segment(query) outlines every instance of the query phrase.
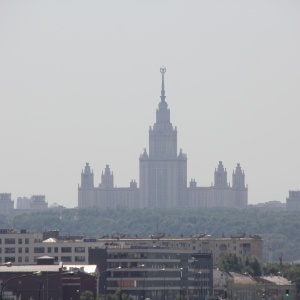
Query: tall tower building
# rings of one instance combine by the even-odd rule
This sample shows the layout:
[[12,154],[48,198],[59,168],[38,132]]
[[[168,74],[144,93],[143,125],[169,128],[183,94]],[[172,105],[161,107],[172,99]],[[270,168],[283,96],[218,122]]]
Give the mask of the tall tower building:
[[170,118],[170,110],[166,101],[165,88],[165,68],[160,69],[162,79],[160,100],[156,113],[156,120],[153,126],[149,130],[149,151],[145,148],[139,159],[139,188],[136,180],[131,180],[129,187],[116,187],[114,184],[114,175],[107,164],[101,176],[101,182],[98,186],[94,186],[94,175],[88,163],[81,175],[81,183],[78,187],[78,208],[98,207],[102,208],[125,207],[133,208],[190,206],[197,207],[245,207],[248,203],[248,188],[245,184],[245,175],[239,163],[232,175],[232,187],[227,180],[227,172],[221,160],[214,172],[214,183],[210,186],[197,186],[196,180],[192,179],[188,188],[187,185],[187,157],[182,151],[177,149],[177,129],[172,124]]
[[150,125],[149,134],[149,155],[145,149],[140,158],[140,199],[141,205],[146,207],[171,206],[185,205],[187,194],[187,159],[186,155],[182,153],[182,149],[177,155],[177,130],[170,121],[170,111],[166,100],[164,85],[164,76],[167,69],[161,68],[162,79],[161,100],[156,111],[156,121],[152,129]]

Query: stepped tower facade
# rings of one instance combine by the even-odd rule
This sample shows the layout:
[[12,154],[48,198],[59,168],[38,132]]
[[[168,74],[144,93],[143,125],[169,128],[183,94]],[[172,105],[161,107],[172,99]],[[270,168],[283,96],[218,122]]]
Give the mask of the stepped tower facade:
[[150,207],[165,206],[169,207],[172,206],[183,205],[186,203],[187,173],[187,156],[181,152],[177,153],[177,129],[172,124],[170,120],[170,112],[166,100],[164,85],[164,76],[166,69],[161,67],[162,80],[161,99],[156,112],[156,122],[149,130],[149,155],[145,149],[139,160],[140,167],[139,171],[140,179],[140,200],[143,206]]
[[177,149],[177,128],[171,123],[170,110],[166,101],[165,86],[165,68],[160,69],[162,79],[160,100],[156,113],[156,119],[154,125],[149,128],[149,151],[145,148],[143,153],[139,156],[139,188],[136,180],[131,180],[129,187],[121,188],[114,187],[114,175],[107,164],[102,174],[101,181],[98,187],[94,187],[94,175],[88,163],[86,165],[81,175],[81,183],[78,187],[78,207],[83,208],[96,207],[107,208],[121,206],[132,208],[157,207],[191,206],[200,207],[242,207],[248,205],[248,189],[245,183],[245,174],[238,163],[232,175],[232,187],[227,181],[227,172],[221,160],[214,172],[214,183],[208,187],[197,187],[197,183],[195,179],[191,179],[189,187],[187,187],[187,156],[182,151]]

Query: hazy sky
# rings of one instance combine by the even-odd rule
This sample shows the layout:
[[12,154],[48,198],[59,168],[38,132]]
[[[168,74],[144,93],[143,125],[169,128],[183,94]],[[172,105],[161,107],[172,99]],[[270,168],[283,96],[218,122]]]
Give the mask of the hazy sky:
[[115,185],[119,187],[129,186],[130,179],[138,180],[139,156],[148,144],[148,129],[155,121],[155,111],[160,100],[161,76],[159,68],[166,65],[165,84],[167,100],[171,113],[171,121],[178,130],[178,151],[181,147],[188,157],[188,180],[195,178],[199,186],[209,186],[213,180],[214,170],[220,160],[228,170],[228,181],[232,182],[230,175],[238,162],[244,169],[249,190],[249,204],[277,200],[284,202],[289,190],[300,190],[300,125],[300,0],[282,0],[236,0],[178,1],[174,0],[64,1],[1,0],[0,5],[0,101],[1,105],[0,192],[12,193],[12,198],[44,194],[49,204],[56,202],[69,207],[77,206],[77,188],[84,165],[89,162],[95,173],[95,185],[99,184],[102,171],[108,163],[115,175]]

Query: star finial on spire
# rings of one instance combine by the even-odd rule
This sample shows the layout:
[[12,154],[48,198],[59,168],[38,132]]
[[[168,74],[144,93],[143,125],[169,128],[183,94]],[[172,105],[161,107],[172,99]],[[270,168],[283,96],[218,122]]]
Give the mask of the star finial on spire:
[[166,69],[163,65],[160,69],[161,75],[162,73],[162,87],[161,94],[160,98],[161,96],[161,101],[164,102],[165,102],[165,98],[166,98],[165,94],[164,85],[164,75],[166,71]]

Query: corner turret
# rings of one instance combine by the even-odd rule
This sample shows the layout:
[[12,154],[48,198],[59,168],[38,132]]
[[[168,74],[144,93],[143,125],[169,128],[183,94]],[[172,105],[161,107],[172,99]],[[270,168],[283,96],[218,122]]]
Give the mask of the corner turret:
[[241,168],[240,163],[237,163],[237,165],[235,171],[233,171],[232,178],[232,188],[237,189],[244,189],[245,187],[245,176],[244,172]]
[[101,182],[100,187],[104,189],[112,189],[114,186],[114,177],[113,172],[111,172],[109,165],[106,165],[106,167],[103,174],[103,171],[101,177]]
[[218,166],[216,170],[215,168],[214,177],[214,186],[217,187],[228,187],[227,178],[227,173],[226,169],[224,169],[222,162],[223,161],[219,161],[219,165]]
[[90,188],[94,188],[94,175],[92,170],[91,172],[91,169],[89,165],[89,163],[86,163],[85,167],[81,174],[81,188],[86,189]]

